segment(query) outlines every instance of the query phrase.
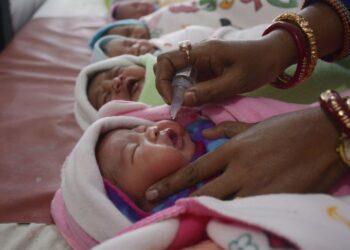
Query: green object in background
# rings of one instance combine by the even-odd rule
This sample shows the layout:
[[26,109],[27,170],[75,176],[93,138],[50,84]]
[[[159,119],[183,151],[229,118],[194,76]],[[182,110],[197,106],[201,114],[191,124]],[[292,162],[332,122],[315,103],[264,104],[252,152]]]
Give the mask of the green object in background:
[[282,8],[296,8],[298,5],[297,1],[295,0],[284,1],[278,0],[267,0],[271,5]]
[[109,0],[105,0],[105,5],[107,9],[109,9],[111,5],[111,1]]
[[[350,89],[350,55],[342,60],[335,63],[328,63],[319,59],[315,70],[310,78],[294,87],[287,89],[279,89],[269,85],[264,86],[245,95],[251,96],[267,97],[289,102],[307,104],[318,101],[320,93],[328,89],[333,89],[340,92]],[[292,75],[295,70],[295,65],[288,68],[286,71],[287,75]]]
[[164,101],[157,91],[155,84],[155,75],[153,69],[153,67],[156,62],[157,58],[151,54],[147,54],[140,57],[140,60],[145,67],[146,70],[144,87],[143,88],[140,97],[138,101],[152,106],[156,106],[164,104]]

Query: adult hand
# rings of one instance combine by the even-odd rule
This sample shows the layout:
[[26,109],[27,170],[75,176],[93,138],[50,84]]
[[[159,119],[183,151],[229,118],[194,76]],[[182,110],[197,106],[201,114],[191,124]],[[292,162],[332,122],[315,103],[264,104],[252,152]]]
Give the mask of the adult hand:
[[[194,66],[198,71],[199,78],[196,84],[188,89],[185,94],[184,103],[185,106],[194,106],[222,99],[236,94],[250,91],[270,82],[276,78],[284,69],[296,60],[296,53],[295,46],[291,37],[286,31],[280,30],[276,30],[258,40],[246,41],[229,41],[211,40],[194,45],[190,53],[190,64]],[[170,104],[172,100],[172,95],[171,80],[177,71],[188,66],[188,60],[185,52],[179,51],[172,51],[158,56],[157,63],[154,68],[156,76],[156,86],[158,91],[163,97],[166,103]]]
[[[338,132],[319,108],[314,108],[282,115],[266,120],[252,126],[241,133],[233,137],[226,143],[213,152],[207,154],[179,170],[174,174],[158,182],[148,189],[146,196],[149,201],[158,202],[173,193],[213,176],[219,175],[192,194],[196,196],[205,195],[223,199],[231,195],[240,197],[272,193],[291,193],[324,192],[348,170],[341,161],[335,149],[339,142]],[[206,132],[205,136],[212,137],[226,135],[230,137],[235,133],[236,128],[235,123],[226,123]]]

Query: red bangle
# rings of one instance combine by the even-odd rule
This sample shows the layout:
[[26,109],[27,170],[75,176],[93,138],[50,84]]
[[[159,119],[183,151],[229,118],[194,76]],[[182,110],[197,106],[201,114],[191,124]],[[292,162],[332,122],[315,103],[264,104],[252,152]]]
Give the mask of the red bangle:
[[272,31],[278,29],[283,29],[289,32],[292,37],[295,44],[298,50],[298,58],[297,67],[295,72],[293,76],[291,77],[285,73],[282,73],[274,82],[270,83],[275,87],[283,89],[289,88],[296,85],[301,82],[305,75],[307,67],[306,44],[305,38],[302,32],[299,28],[292,24],[287,22],[282,21],[278,21],[273,23],[264,31],[263,36],[270,33]]
[[320,105],[321,107],[324,111],[331,119],[340,130],[348,137],[350,137],[350,113],[348,108],[345,102],[337,92],[333,90],[328,90],[320,94]]

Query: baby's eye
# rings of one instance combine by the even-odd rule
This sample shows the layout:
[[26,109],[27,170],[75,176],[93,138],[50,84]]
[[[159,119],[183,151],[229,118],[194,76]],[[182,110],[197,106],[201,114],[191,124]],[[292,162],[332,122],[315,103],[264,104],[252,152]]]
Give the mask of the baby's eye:
[[139,146],[139,144],[134,144],[132,151],[131,162],[132,163],[134,163],[135,159],[136,151]]

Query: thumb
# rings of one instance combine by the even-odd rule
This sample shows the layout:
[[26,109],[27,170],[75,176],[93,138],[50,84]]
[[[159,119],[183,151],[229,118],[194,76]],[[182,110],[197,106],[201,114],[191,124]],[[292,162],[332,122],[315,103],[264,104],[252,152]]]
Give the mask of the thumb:
[[207,129],[203,130],[203,136],[209,139],[213,139],[221,137],[225,137],[230,138],[248,129],[249,128],[254,125],[253,123],[235,122],[229,121],[225,121],[212,128]]

